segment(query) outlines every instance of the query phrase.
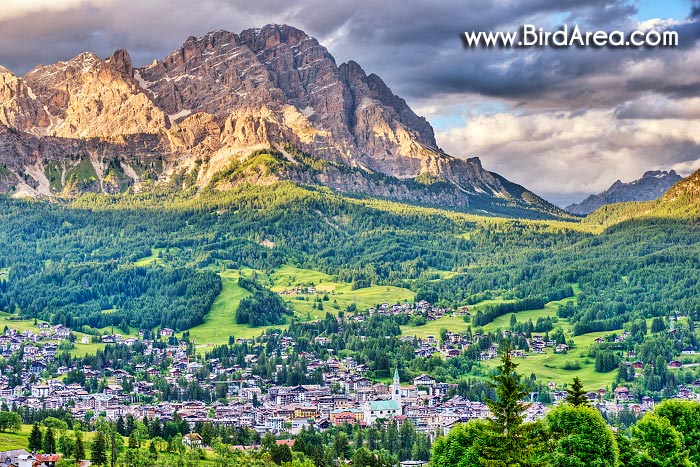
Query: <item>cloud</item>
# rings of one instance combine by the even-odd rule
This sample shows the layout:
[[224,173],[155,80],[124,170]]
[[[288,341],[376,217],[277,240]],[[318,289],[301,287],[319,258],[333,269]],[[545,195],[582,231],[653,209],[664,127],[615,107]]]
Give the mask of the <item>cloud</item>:
[[550,199],[563,200],[569,195],[598,192],[608,188],[617,179],[629,181],[639,178],[646,170],[674,168],[684,174],[697,169],[700,156],[700,118],[666,118],[660,119],[638,118],[617,118],[615,110],[595,110],[581,112],[551,112],[519,115],[511,111],[469,119],[466,126],[437,133],[438,143],[449,152],[464,156],[480,156],[486,168],[500,173],[510,179],[525,186]]
[[[580,87],[580,81],[598,76],[604,69],[613,74],[621,62],[643,58],[650,51],[564,50],[465,50],[459,38],[464,30],[516,30],[523,21],[554,29],[564,21],[577,24],[586,29],[631,29],[636,25],[634,4],[626,0],[526,0],[515,2],[508,0],[446,0],[439,2],[424,0],[389,0],[381,2],[350,0],[344,2],[261,0],[254,2],[215,0],[196,2],[181,0],[70,0],[60,1],[36,0],[28,2],[13,0],[0,18],[0,63],[19,73],[24,73],[35,65],[69,58],[88,49],[104,57],[120,46],[128,49],[138,65],[167,55],[191,35],[200,35],[219,28],[235,32],[273,22],[284,22],[300,28],[319,39],[339,61],[356,60],[367,70],[379,74],[400,94],[410,99],[442,94],[476,93],[498,98],[518,96],[534,101],[555,99],[561,105],[572,96],[598,90]],[[691,28],[685,28],[686,43],[700,35]]]
[[78,7],[87,7],[95,5],[106,4],[108,0],[93,0],[89,1],[83,0],[63,0],[59,1],[55,0],[5,0],[0,11],[0,20],[5,20],[28,15],[50,13]]
[[647,94],[635,100],[624,103],[616,109],[616,116],[619,118],[629,118],[636,119],[640,118],[655,119],[700,119],[700,96],[694,97],[671,99],[667,97],[654,94]]

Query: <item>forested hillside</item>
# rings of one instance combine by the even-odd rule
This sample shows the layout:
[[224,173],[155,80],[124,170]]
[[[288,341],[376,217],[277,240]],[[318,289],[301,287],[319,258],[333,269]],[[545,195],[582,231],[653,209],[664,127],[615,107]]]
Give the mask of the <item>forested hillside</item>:
[[[93,327],[124,324],[146,328],[168,326],[180,331],[201,323],[222,286],[217,272],[245,267],[267,273],[286,263],[322,272],[358,288],[381,284],[403,286],[451,306],[467,305],[498,296],[521,300],[520,309],[530,309],[573,295],[572,285],[577,284],[581,291],[576,300],[559,310],[560,317],[571,319],[574,333],[619,329],[628,320],[666,315],[673,310],[683,315],[700,313],[700,298],[692,293],[700,278],[700,231],[692,215],[672,215],[680,202],[688,210],[683,191],[655,208],[656,214],[614,224],[604,230],[595,219],[600,212],[585,222],[533,221],[485,217],[371,199],[344,197],[324,188],[305,188],[284,181],[265,186],[241,184],[224,193],[213,189],[201,193],[161,191],[110,196],[88,194],[70,202],[22,201],[0,198],[0,309],[76,326],[87,324]],[[245,315],[241,323],[278,324],[290,319],[280,307],[264,320]],[[517,305],[485,311],[478,324],[486,324],[498,315],[517,311]],[[246,310],[254,303],[267,300],[260,291],[246,303]]]

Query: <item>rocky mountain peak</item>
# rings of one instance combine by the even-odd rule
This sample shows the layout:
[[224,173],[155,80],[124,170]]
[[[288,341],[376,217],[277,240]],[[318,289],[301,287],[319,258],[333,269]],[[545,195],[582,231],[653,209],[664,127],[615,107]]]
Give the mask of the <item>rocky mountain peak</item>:
[[604,205],[622,202],[635,201],[649,201],[657,199],[676,183],[682,179],[674,170],[669,171],[646,171],[640,179],[627,183],[617,180],[605,191],[599,194],[591,195],[579,204],[573,204],[565,208],[568,212],[579,215],[587,215]]
[[664,171],[660,170],[656,170],[654,171],[648,171],[643,174],[642,178],[660,178],[669,176],[674,177],[679,177],[679,175],[674,171],[676,170]]
[[[553,207],[529,192],[482,168],[478,159],[462,160],[447,155],[437,145],[431,124],[417,115],[377,74],[367,73],[353,60],[339,66],[327,49],[307,33],[291,26],[274,24],[237,33],[217,29],[200,37],[191,36],[165,58],[135,69],[128,52],[120,48],[104,60],[89,52],[55,64],[38,66],[21,78],[0,72],[0,124],[37,136],[59,136],[69,141],[33,139],[24,134],[14,146],[16,154],[38,154],[32,149],[44,144],[46,153],[57,159],[75,152],[73,144],[99,144],[89,153],[99,184],[89,182],[90,189],[112,192],[120,185],[107,180],[131,178],[137,184],[145,177],[166,180],[186,180],[199,187],[208,186],[215,176],[258,149],[292,147],[296,150],[354,172],[355,181],[346,180],[338,174],[319,176],[318,181],[340,190],[400,196],[404,199],[419,200],[429,189],[420,187],[438,183],[451,206],[469,206],[477,197],[488,204],[493,197],[500,203],[553,211]],[[64,173],[58,178],[56,165],[48,172],[40,156],[23,157],[26,173],[38,187],[23,187],[46,195],[56,185],[64,186],[69,168],[61,161]],[[126,162],[136,156],[159,159],[159,173],[153,173],[153,165],[144,176],[144,162],[136,161],[139,171]],[[376,174],[390,178],[394,188],[378,187]],[[440,203],[437,188],[430,193],[430,203]]]
[[472,157],[466,159],[467,163],[479,168],[479,169],[483,169],[481,161],[479,157]]
[[134,74],[134,69],[130,55],[125,49],[117,49],[110,57],[105,60],[105,63],[111,71],[125,78],[133,78]]
[[0,67],[0,121],[3,125],[27,132],[34,132],[37,127],[45,126],[48,122],[47,114],[37,101],[33,92],[23,81],[23,80],[4,67]]

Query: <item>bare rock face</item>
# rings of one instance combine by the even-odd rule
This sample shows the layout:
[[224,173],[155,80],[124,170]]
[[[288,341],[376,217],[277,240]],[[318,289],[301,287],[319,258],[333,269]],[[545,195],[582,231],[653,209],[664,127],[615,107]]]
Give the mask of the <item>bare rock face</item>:
[[70,138],[111,137],[143,133],[157,133],[166,126],[165,115],[145,93],[141,90],[133,76],[133,68],[128,52],[119,49],[110,57],[103,61],[93,54],[84,53],[66,62],[60,62],[54,65],[37,67],[25,76],[25,82],[34,90],[38,100],[45,103],[51,123],[45,130],[46,134]]
[[[201,37],[189,37],[177,50],[145,67],[135,68],[127,51],[119,50],[104,60],[89,52],[55,64],[38,66],[21,78],[0,68],[0,144],[1,190],[14,181],[16,190],[37,194],[70,194],[88,190],[115,193],[133,185],[134,189],[160,182],[194,183],[199,188],[208,187],[217,175],[258,149],[293,147],[311,157],[330,162],[325,172],[310,174],[300,163],[294,171],[286,166],[285,172],[254,177],[255,168],[247,167],[246,181],[266,184],[282,176],[301,183],[325,184],[342,192],[356,192],[439,205],[441,199],[450,206],[465,207],[486,200],[546,211],[553,207],[526,190],[482,168],[478,159],[463,160],[447,155],[437,146],[431,125],[417,114],[376,75],[367,73],[353,60],[338,66],[328,50],[303,31],[286,25],[270,25],[236,34],[218,29]],[[299,164],[290,156],[289,164]]]
[[268,73],[264,66],[247,46],[241,44],[238,35],[224,31],[216,31],[199,38],[191,37],[177,50],[161,61],[137,70],[136,77],[142,88],[151,92],[159,107],[174,120],[196,112],[204,112],[223,117],[240,107],[255,107],[267,103],[284,104],[284,94],[270,82]]
[[0,67],[0,123],[10,127],[15,128],[21,131],[30,132],[35,128],[44,126],[48,124],[48,115],[41,106],[32,91],[21,79],[5,68]]

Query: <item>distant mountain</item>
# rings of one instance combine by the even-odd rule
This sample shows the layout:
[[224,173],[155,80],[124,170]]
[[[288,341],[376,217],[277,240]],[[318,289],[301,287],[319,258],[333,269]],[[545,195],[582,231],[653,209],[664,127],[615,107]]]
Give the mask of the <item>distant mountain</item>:
[[[154,184],[168,184],[178,189],[211,187],[220,189],[227,185],[220,175],[258,151],[272,149],[284,154],[290,164],[298,164],[290,150],[332,164],[334,172],[309,176],[304,167],[275,174],[299,182],[322,183],[342,192],[366,194],[422,203],[528,217],[567,216],[564,212],[520,186],[484,169],[478,159],[460,159],[444,153],[437,145],[431,125],[420,117],[375,74],[368,74],[354,61],[339,65],[319,41],[288,25],[270,25],[236,34],[218,29],[201,37],[190,37],[166,58],[141,68],[135,68],[127,51],[119,50],[104,60],[87,51],[67,61],[38,66],[21,78],[0,66],[0,189],[18,196],[69,196],[86,191],[116,193],[128,189],[143,190]],[[248,183],[257,177],[245,177]]]
[[581,215],[587,215],[593,212],[602,206],[615,203],[637,201],[648,201],[657,199],[663,195],[669,188],[682,179],[673,169],[669,172],[665,171],[651,171],[647,172],[639,179],[628,183],[624,183],[618,180],[607,190],[599,194],[595,194],[590,196],[580,203],[570,205],[564,209],[572,214]]
[[650,201],[621,203],[603,206],[588,216],[584,222],[600,225],[607,226],[634,219],[658,219],[667,220],[674,219],[686,222],[697,223],[700,219],[700,169],[688,177],[675,184],[664,194],[659,199]]

